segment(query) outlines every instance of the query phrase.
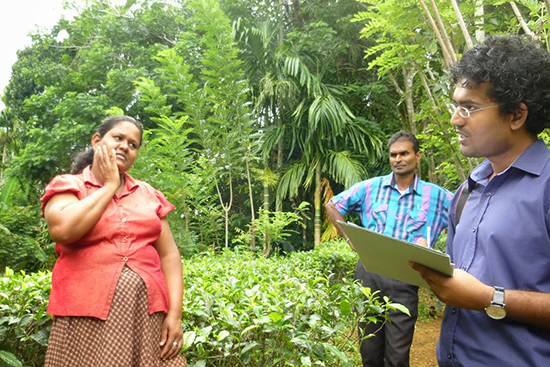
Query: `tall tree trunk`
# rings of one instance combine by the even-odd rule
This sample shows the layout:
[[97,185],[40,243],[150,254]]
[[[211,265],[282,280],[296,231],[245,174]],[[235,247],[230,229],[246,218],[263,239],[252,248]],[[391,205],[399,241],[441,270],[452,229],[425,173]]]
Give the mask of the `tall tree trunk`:
[[412,89],[415,72],[414,68],[408,68],[403,67],[402,69],[403,73],[405,90],[405,101],[407,112],[410,132],[417,136],[418,131],[415,119],[414,118],[415,112]]
[[263,199],[263,206],[262,206],[265,211],[269,211],[270,203],[270,193],[269,186],[267,182],[264,182],[263,185],[263,192],[264,190]]
[[[473,43],[468,31],[461,12],[459,8],[457,0],[451,0],[452,5],[455,13],[457,17],[459,24],[467,45],[468,50],[469,49],[473,47]],[[481,9],[483,9],[483,5],[481,5]]]
[[404,82],[405,89],[402,89],[394,75],[390,71],[388,74],[397,92],[405,101],[406,111],[408,126],[410,132],[416,135],[418,132],[414,118],[414,104],[412,94],[412,88],[415,71],[413,70],[409,70],[404,66],[402,66],[402,70]]
[[449,53],[452,62],[455,63],[457,60],[456,52],[449,39],[446,28],[444,25],[442,20],[438,9],[436,4],[434,0],[430,0],[432,8],[436,17],[440,32],[441,32],[443,41],[445,44]]
[[279,27],[279,37],[278,44],[279,46],[283,44],[284,42],[284,0],[279,0],[280,10],[280,15],[278,27]]
[[511,1],[510,4],[516,16],[522,28],[525,33],[533,38],[538,38],[536,34],[529,28],[522,15],[519,9],[514,1]]
[[250,205],[251,211],[251,235],[250,246],[252,251],[255,251],[255,235],[256,229],[255,224],[256,226],[255,215],[255,211],[253,199],[253,194],[251,181],[251,177],[249,165],[248,154],[246,154],[245,157],[246,168],[248,185]]
[[[3,147],[2,162],[2,167],[5,167],[7,152],[7,142],[5,142]],[[0,180],[3,179],[4,172],[3,168],[0,172]]]
[[302,28],[303,26],[303,20],[301,14],[300,1],[298,0],[292,0],[293,10],[296,28]]
[[[483,0],[477,0],[476,4],[476,8],[475,15],[478,20],[476,20],[476,26],[475,37],[478,43],[480,43],[484,41],[486,36],[485,31],[481,28],[484,23],[484,9]],[[472,45],[471,47],[469,43],[468,44],[469,49],[470,48],[474,46]],[[461,17],[458,21],[460,22]],[[457,0],[453,0],[451,1],[455,1]]]
[[185,191],[182,190],[182,201],[184,213],[185,221],[185,231],[187,235],[189,231],[189,211],[186,200],[186,196]]
[[232,194],[232,178],[231,171],[229,171],[229,180],[230,196],[229,201],[228,203],[224,203],[218,183],[216,178],[214,175],[215,184],[221,205],[225,213],[225,248],[227,249],[228,248],[229,238],[229,214],[232,204],[233,195]]
[[321,228],[322,224],[321,215],[321,166],[319,161],[315,168],[315,192],[314,201],[315,209],[314,207],[315,212],[314,217],[314,246],[316,247],[320,244],[321,236]]
[[426,15],[439,43],[442,50],[444,61],[446,71],[449,70],[452,62],[451,52],[447,47],[446,43],[444,42],[440,32],[429,10],[425,4],[423,0],[419,0],[420,4]]
[[[283,142],[281,139],[278,143],[277,165],[278,170],[280,171],[282,169],[283,165]],[[276,195],[276,199],[275,208],[276,211],[282,211],[282,202],[278,195]]]

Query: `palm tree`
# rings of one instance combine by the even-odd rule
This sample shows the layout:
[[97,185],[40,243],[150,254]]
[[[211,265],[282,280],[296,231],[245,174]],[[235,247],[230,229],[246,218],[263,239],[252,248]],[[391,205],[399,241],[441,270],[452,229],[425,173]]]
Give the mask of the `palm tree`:
[[[282,201],[288,197],[296,199],[305,191],[314,190],[314,207],[315,245],[320,242],[321,224],[321,179],[324,173],[333,180],[347,186],[366,177],[366,171],[361,161],[365,156],[372,159],[380,149],[381,141],[375,131],[367,121],[356,118],[340,97],[345,95],[345,88],[324,83],[323,78],[329,65],[334,65],[334,54],[300,49],[300,45],[295,48],[291,42],[282,43],[281,24],[268,20],[246,27],[240,22],[235,22],[234,29],[243,50],[242,56],[255,98],[255,112],[262,124],[263,136],[262,152],[265,159],[266,170],[269,170],[269,159],[275,156],[277,160],[277,169],[284,172],[279,182],[276,199],[280,211]],[[292,164],[284,170],[283,165],[288,160]],[[263,192],[269,192],[267,186]]]
[[[339,96],[344,93],[344,88],[322,83],[322,74],[313,75],[301,56],[291,56],[286,59],[285,72],[298,80],[301,87],[301,99],[294,111],[291,128],[290,150],[299,149],[301,158],[294,162],[286,171],[282,177],[278,189],[277,195],[281,200],[287,197],[297,197],[300,189],[309,190],[314,188],[314,245],[320,244],[322,222],[321,217],[321,181],[324,173],[336,182],[348,186],[366,177],[367,173],[360,159],[366,157],[372,161],[380,153],[382,141],[374,128],[369,128],[370,124],[364,120],[356,118],[345,103]],[[317,61],[309,59],[310,63],[324,64],[322,60]],[[267,133],[278,135],[276,129]],[[319,65],[313,70],[324,70]],[[275,140],[267,138],[267,142]]]

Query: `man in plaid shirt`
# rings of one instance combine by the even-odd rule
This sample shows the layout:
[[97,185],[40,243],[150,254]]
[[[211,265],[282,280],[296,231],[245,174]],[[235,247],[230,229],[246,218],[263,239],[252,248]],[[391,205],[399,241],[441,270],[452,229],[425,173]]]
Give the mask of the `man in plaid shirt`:
[[[409,132],[401,131],[394,134],[388,141],[392,173],[386,176],[375,177],[355,184],[350,188],[332,198],[326,206],[327,213],[340,233],[345,236],[337,221],[345,221],[344,216],[351,211],[359,214],[363,227],[402,240],[415,243],[422,238],[430,238],[429,246],[433,247],[439,235],[448,225],[448,209],[452,194],[439,186],[420,180],[415,172],[421,158],[418,139]],[[376,323],[360,323],[359,328],[361,357],[365,367],[409,366],[409,353],[418,312],[418,287],[369,272],[359,260],[355,273],[355,278],[361,280],[363,286],[380,291],[379,297],[388,296],[394,301],[405,305],[410,311],[410,317],[398,311],[390,312],[389,316],[391,321],[383,324]],[[353,245],[347,237],[348,243],[353,250]],[[373,337],[363,338],[374,333]]]

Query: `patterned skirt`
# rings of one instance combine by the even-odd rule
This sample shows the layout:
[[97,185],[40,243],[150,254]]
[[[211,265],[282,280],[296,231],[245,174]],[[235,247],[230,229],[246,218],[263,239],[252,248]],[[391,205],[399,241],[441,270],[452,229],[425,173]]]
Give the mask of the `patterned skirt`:
[[55,317],[51,332],[46,356],[45,367],[187,367],[185,356],[181,354],[170,360],[164,361],[160,359],[161,348],[159,345],[163,321],[165,317],[165,313],[155,313],[149,316],[147,292],[145,284],[139,276],[125,266],[118,282],[108,317],[105,321],[91,317]]

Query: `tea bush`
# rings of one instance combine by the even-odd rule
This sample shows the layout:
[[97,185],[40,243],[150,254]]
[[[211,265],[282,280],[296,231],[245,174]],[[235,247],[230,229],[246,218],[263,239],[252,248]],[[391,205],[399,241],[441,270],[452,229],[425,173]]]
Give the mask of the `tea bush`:
[[[353,356],[358,356],[355,330],[359,315],[368,310],[371,314],[379,314],[390,308],[403,308],[386,300],[373,300],[369,290],[358,286],[351,278],[357,257],[343,242],[332,242],[309,252],[295,252],[288,256],[263,257],[249,252],[229,251],[220,254],[204,253],[183,261],[185,288],[183,311],[184,347],[190,367],[229,366],[354,366]],[[51,283],[51,273],[45,271],[31,274],[17,273],[8,268],[5,275],[0,278],[0,366],[43,366],[45,350],[51,326],[51,318],[45,314]]]
[[43,366],[45,353],[51,326],[51,317],[46,314],[47,302],[51,287],[51,272],[43,271],[31,274],[26,274],[22,271],[17,273],[8,268],[4,276],[0,278],[0,366],[22,366],[22,362],[29,366]]
[[[211,366],[355,366],[354,361],[347,358],[349,354],[358,355],[356,348],[357,342],[354,332],[360,315],[367,311],[375,315],[383,313],[386,309],[402,307],[387,300],[377,301],[373,300],[369,290],[354,283],[352,273],[357,261],[356,255],[350,251],[347,245],[340,242],[333,242],[310,252],[293,253],[287,257],[264,258],[245,253],[226,252],[218,256],[208,254],[185,261],[184,266],[184,276],[186,283],[183,323],[185,333],[184,347],[191,365],[196,367]],[[364,303],[364,296],[370,297],[370,301]]]

